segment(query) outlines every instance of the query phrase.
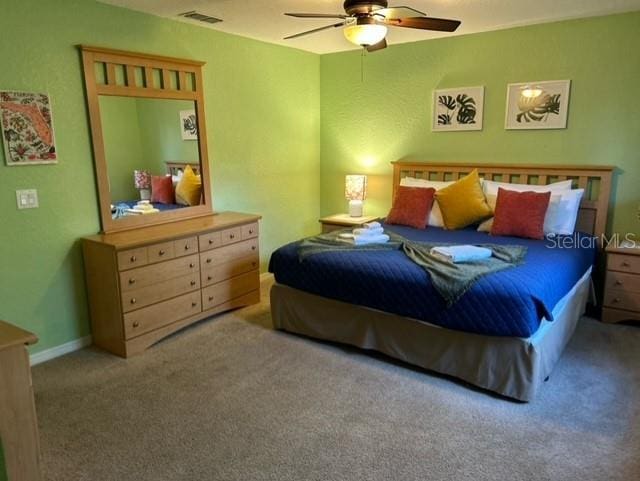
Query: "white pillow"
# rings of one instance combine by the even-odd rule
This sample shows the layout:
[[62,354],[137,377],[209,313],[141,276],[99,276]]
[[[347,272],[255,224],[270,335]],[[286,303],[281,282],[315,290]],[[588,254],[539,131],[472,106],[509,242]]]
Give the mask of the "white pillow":
[[[444,188],[454,183],[454,181],[432,181],[424,179],[419,179],[411,177],[405,177],[401,179],[400,185],[402,186],[424,188],[434,188],[436,191]],[[434,197],[433,205],[428,220],[428,225],[430,226],[443,228],[444,224],[442,214],[440,208],[436,199]]]
[[[546,185],[534,185],[499,182],[485,180],[483,183],[483,190],[488,201],[490,196],[497,196],[499,188],[519,192],[550,192],[569,191],[572,187],[572,181],[570,180],[562,181]],[[495,201],[492,207],[493,209],[495,206]]]
[[[577,189],[572,190],[552,192],[545,217],[543,229],[545,235],[570,235],[574,232],[580,205],[584,193],[584,189]],[[493,217],[480,224],[477,230],[481,232],[490,232],[493,224]],[[491,208],[495,210],[497,196],[488,196],[487,201]]]

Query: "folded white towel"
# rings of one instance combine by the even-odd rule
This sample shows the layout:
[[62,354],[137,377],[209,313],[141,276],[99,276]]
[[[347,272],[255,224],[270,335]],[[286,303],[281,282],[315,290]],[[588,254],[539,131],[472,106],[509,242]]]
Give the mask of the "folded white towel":
[[373,236],[356,236],[348,237],[340,235],[338,239],[343,242],[359,246],[371,244],[380,244],[387,243],[390,239],[388,235],[384,234]]
[[365,223],[362,227],[366,229],[374,229],[382,227],[382,225],[378,222],[374,221],[374,222]]
[[384,230],[381,226],[377,228],[357,228],[353,229],[353,234],[357,236],[364,235],[379,235],[384,234]]
[[441,246],[432,248],[430,252],[433,255],[441,258],[449,262],[456,263],[461,263],[482,260],[490,258],[492,255],[491,249],[479,247],[471,245],[457,245],[455,246]]

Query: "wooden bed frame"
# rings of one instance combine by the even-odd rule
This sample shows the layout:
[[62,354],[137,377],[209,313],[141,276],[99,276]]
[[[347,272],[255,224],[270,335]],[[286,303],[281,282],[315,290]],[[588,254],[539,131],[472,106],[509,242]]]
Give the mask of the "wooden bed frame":
[[195,175],[199,175],[200,173],[199,164],[197,163],[181,161],[166,161],[165,164],[167,173],[173,175],[177,175],[180,171],[184,172],[185,167],[190,165]]
[[403,177],[412,177],[440,181],[457,180],[477,168],[481,177],[493,181],[535,185],[542,185],[570,179],[574,181],[574,188],[584,188],[585,192],[581,205],[576,226],[576,230],[597,236],[600,241],[606,233],[613,174],[615,167],[611,166],[527,165],[479,163],[435,163],[394,161],[393,166],[393,197]]
[[[543,319],[539,330],[528,338],[490,336],[447,329],[418,320],[319,296],[277,283],[271,288],[271,312],[275,328],[311,337],[378,351],[411,364],[460,379],[477,386],[523,402],[532,400],[543,383],[549,377],[585,310],[590,291],[591,268],[553,309],[554,322]],[[484,178],[505,182],[541,185],[572,178],[577,186],[585,189],[576,229],[602,238],[606,231],[612,180],[614,168],[609,166],[559,166],[405,162],[393,162],[393,189],[394,195],[402,178],[408,176],[432,180],[456,180],[476,168]]]

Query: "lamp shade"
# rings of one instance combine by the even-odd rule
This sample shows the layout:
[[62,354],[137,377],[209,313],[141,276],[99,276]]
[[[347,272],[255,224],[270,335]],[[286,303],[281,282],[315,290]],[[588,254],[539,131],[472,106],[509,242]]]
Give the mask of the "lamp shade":
[[151,176],[149,172],[145,170],[134,170],[134,182],[135,188],[139,190],[144,189],[151,189]]
[[348,23],[344,30],[344,35],[349,42],[364,47],[375,45],[382,41],[386,36],[388,30],[386,26],[377,23],[372,19],[368,17],[363,17],[354,22]]
[[345,183],[345,195],[346,199],[351,200],[358,200],[363,201],[366,199],[367,175],[347,175]]

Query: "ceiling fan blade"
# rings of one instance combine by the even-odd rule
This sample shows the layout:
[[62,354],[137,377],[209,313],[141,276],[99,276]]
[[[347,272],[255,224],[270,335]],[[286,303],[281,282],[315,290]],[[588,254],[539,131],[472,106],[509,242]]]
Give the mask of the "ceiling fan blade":
[[304,13],[284,13],[284,15],[299,18],[336,18],[343,19],[348,17],[344,14],[326,14]]
[[292,39],[322,31],[327,29],[340,27],[344,25],[344,22],[340,22],[338,23],[321,27],[307,31],[292,35],[284,38],[284,40]]
[[371,53],[380,50],[387,48],[387,43],[386,39],[383,39],[383,40],[376,44],[366,47],[366,50]]
[[392,7],[380,9],[373,12],[373,16],[383,16],[388,19],[397,19],[407,17],[426,16],[426,13],[422,12],[411,7],[403,6],[396,7]]
[[442,19],[429,17],[412,17],[408,18],[388,19],[382,22],[390,26],[409,28],[447,32],[453,32],[458,28],[461,22],[457,20]]

